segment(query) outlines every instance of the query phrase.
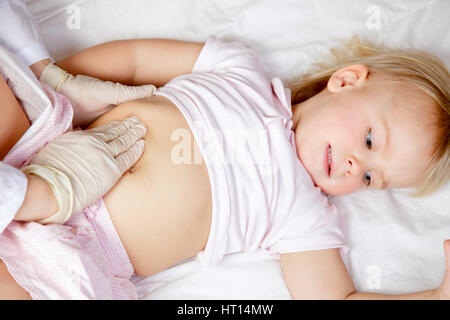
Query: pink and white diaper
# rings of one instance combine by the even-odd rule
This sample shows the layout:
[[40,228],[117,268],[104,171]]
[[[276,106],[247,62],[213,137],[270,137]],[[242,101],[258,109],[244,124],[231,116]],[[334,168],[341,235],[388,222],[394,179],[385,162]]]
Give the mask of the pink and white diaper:
[[64,225],[53,224],[45,225],[33,222],[27,223],[12,222],[10,226],[0,235],[0,257],[7,265],[9,271],[18,284],[26,290],[33,299],[137,299],[136,289],[130,278],[133,273],[133,268],[122,244],[115,230],[102,200],[101,198],[81,212],[76,214]]

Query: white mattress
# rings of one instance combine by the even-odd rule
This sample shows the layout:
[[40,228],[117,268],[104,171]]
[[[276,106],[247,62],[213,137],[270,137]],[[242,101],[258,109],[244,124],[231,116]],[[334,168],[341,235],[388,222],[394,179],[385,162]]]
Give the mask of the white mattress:
[[[169,38],[204,42],[210,33],[222,38],[240,40],[252,46],[260,55],[262,65],[268,77],[280,76],[283,80],[303,72],[331,46],[355,34],[398,47],[411,47],[434,53],[450,65],[450,19],[450,0],[361,0],[357,1],[329,0],[279,0],[275,1],[219,0],[202,1],[194,0],[78,0],[25,0],[40,25],[43,38],[53,58],[57,60],[89,46],[112,40],[138,38]],[[358,290],[385,293],[402,293],[439,287],[444,273],[445,265],[442,242],[450,236],[450,184],[436,194],[422,199],[408,198],[404,190],[371,191],[330,198],[340,211],[345,233],[351,249],[345,261]],[[218,267],[201,267],[193,258],[151,277],[134,279],[138,287],[140,299],[291,299],[284,282],[277,257],[269,256],[263,250],[226,256]],[[80,20],[73,19],[78,10]]]

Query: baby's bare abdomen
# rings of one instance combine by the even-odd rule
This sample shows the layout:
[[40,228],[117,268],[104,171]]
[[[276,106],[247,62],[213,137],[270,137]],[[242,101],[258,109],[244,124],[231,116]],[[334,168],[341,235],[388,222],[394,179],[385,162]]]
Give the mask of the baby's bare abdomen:
[[[194,148],[198,148],[188,125],[179,110],[167,98],[156,96],[146,99],[131,101],[120,105],[99,118],[91,127],[98,126],[112,120],[120,120],[134,114],[146,125],[148,130],[145,140],[145,150],[143,156],[130,171],[124,175],[104,199],[114,225],[135,269],[135,273],[141,276],[147,276],[163,270],[181,260],[195,255],[205,247],[209,233],[211,218],[211,193],[208,173],[203,158],[200,164],[194,160]],[[178,164],[183,154],[179,152],[172,152],[175,146],[180,147],[181,140],[172,141],[171,137],[173,132],[177,138],[190,136],[190,145],[185,138],[183,146],[191,145],[192,162]]]

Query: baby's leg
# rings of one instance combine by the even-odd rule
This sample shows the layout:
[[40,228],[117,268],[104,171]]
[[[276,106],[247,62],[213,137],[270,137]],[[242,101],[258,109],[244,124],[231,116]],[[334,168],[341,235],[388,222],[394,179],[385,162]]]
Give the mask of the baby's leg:
[[20,286],[14,279],[9,272],[7,268],[5,263],[0,259],[0,300],[31,300],[31,298],[27,291]]
[[6,155],[30,126],[29,121],[25,113],[11,89],[3,78],[4,77],[0,76],[0,161]]

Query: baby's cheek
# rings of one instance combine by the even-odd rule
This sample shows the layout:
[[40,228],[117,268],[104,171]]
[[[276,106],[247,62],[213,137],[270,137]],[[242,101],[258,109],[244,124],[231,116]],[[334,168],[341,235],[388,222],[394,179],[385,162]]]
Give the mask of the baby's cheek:
[[339,145],[335,147],[341,148],[341,152],[343,149],[348,150],[348,148],[355,146],[353,145],[358,142],[357,140],[360,135],[361,127],[360,129],[359,121],[355,119],[353,120],[345,119],[341,121],[337,121],[329,126],[333,131],[333,137],[339,141]]

